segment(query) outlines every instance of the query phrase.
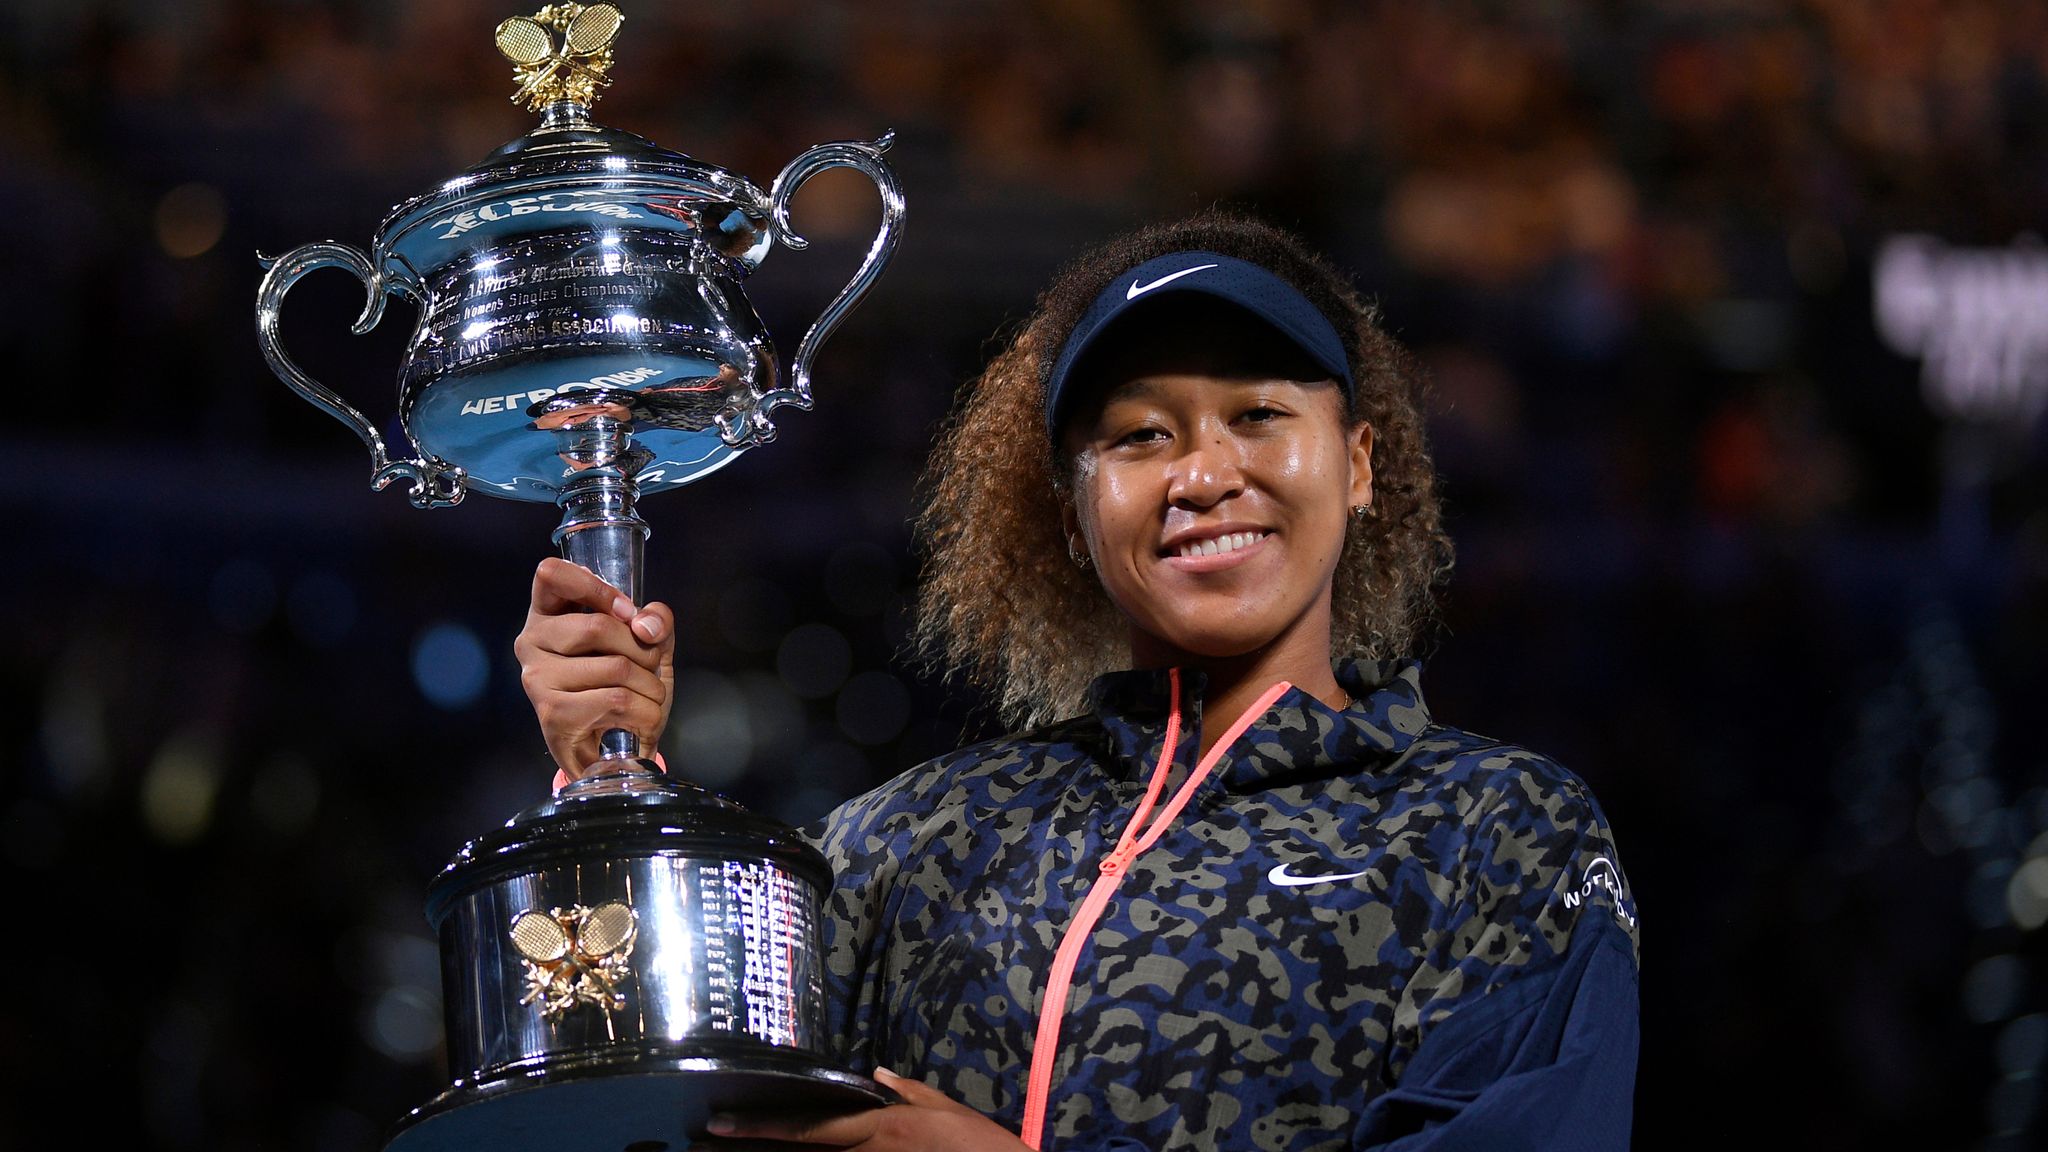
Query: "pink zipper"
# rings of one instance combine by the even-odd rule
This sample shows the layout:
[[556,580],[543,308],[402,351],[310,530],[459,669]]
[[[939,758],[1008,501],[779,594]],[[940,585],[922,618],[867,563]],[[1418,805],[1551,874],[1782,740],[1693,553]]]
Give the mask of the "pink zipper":
[[1287,680],[1275,683],[1233,722],[1155,820],[1146,821],[1161,794],[1175,756],[1181,724],[1179,669],[1169,672],[1171,705],[1162,750],[1144,797],[1123,830],[1116,847],[1103,858],[1080,907],[1066,929],[1056,953],[1043,998],[1027,1082],[1027,1096],[1020,1139],[1033,1150],[1040,1148],[1059,1036],[1075,965],[1101,914],[1132,863],[1166,831],[1244,731],[1292,686]]

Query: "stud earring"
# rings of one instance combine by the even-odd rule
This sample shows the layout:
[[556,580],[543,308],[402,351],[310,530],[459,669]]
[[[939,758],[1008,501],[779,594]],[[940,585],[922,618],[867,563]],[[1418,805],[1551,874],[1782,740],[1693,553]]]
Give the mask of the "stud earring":
[[1354,505],[1351,509],[1351,513],[1354,519],[1360,521],[1364,521],[1373,515],[1371,504]]
[[1069,542],[1069,558],[1079,569],[1086,571],[1092,567],[1092,556],[1082,548],[1078,538]]

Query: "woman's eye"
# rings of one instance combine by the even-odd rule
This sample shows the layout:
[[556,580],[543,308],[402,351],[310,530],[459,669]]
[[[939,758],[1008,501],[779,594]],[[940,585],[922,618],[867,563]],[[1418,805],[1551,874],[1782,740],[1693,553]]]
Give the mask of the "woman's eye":
[[1260,405],[1250,408],[1243,413],[1241,419],[1251,422],[1266,422],[1280,417],[1284,415],[1282,411],[1273,407]]
[[1114,442],[1119,445],[1149,443],[1164,437],[1163,431],[1155,427],[1138,427],[1118,436]]

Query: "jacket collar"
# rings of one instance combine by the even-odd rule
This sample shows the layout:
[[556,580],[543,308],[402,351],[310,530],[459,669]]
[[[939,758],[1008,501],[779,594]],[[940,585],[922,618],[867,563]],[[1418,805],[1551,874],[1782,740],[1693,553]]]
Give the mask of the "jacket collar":
[[[1333,665],[1338,681],[1354,699],[1347,709],[1336,711],[1297,688],[1286,692],[1241,735],[1219,772],[1224,788],[1234,792],[1248,792],[1292,782],[1381,769],[1395,763],[1431,723],[1420,687],[1420,662],[1349,659]],[[1089,688],[1090,709],[1109,739],[1111,772],[1121,778],[1143,779],[1157,761],[1171,703],[1169,676],[1163,668],[1112,673],[1098,678]],[[1182,674],[1182,733],[1174,758],[1185,767],[1196,763],[1203,724],[1228,725],[1235,717],[1205,718],[1201,705],[1207,677],[1197,671]]]

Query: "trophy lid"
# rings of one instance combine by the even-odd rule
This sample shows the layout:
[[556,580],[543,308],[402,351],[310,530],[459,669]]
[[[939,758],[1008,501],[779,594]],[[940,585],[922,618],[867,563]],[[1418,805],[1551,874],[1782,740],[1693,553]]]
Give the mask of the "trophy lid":
[[745,272],[757,265],[772,244],[767,195],[745,177],[590,119],[591,106],[611,80],[612,48],[625,17],[612,4],[551,4],[530,17],[511,17],[497,27],[498,50],[514,64],[514,101],[541,115],[540,124],[452,179],[395,207],[380,225],[375,244],[378,260],[401,282],[417,288],[427,271],[514,234],[558,225],[568,218],[590,217],[670,231],[693,230]]

